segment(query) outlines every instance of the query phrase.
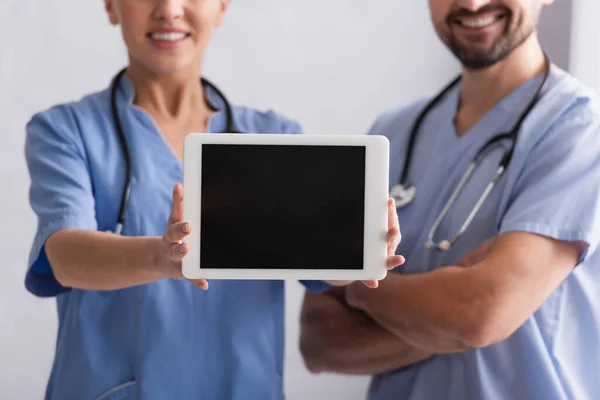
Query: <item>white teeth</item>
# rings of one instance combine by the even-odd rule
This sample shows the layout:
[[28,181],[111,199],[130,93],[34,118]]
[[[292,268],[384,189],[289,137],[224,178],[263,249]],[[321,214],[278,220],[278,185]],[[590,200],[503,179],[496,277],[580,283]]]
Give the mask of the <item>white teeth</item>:
[[168,32],[170,33],[152,33],[150,37],[154,40],[169,41],[178,41],[184,39],[187,35],[184,33]]
[[468,18],[461,18],[459,22],[464,26],[471,28],[481,28],[490,25],[496,21],[498,17],[494,16],[488,16],[490,17]]

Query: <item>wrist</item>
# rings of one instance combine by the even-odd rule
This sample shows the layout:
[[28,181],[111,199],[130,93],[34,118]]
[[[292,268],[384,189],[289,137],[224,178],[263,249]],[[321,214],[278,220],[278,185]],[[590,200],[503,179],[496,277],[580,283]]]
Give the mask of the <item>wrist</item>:
[[170,274],[168,273],[167,266],[168,263],[165,262],[165,256],[164,251],[162,247],[162,237],[149,237],[148,240],[147,252],[146,253],[148,258],[146,263],[147,267],[147,272],[155,276],[160,279],[168,278]]

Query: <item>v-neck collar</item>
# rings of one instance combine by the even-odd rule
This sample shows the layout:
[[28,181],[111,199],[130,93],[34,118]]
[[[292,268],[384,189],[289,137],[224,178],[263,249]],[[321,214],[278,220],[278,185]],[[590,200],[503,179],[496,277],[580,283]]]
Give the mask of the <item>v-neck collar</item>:
[[456,128],[454,121],[458,109],[460,90],[460,83],[448,94],[448,98],[446,102],[444,111],[447,116],[444,131],[448,133],[443,135],[442,148],[459,148],[463,150],[478,151],[472,147],[482,143],[510,128],[517,118],[525,108],[534,95],[535,91],[539,86],[543,77],[543,73],[537,75],[513,89],[509,94],[504,97],[490,110],[471,127],[466,133],[461,136],[457,135]]

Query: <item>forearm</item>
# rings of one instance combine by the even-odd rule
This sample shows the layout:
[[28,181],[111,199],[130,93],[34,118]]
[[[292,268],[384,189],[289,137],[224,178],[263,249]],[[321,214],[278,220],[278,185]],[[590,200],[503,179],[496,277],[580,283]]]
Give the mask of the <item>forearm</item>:
[[488,322],[494,319],[492,300],[495,296],[494,289],[485,279],[481,279],[476,267],[469,268],[455,267],[447,267],[428,273],[411,275],[389,274],[377,290],[366,292],[358,285],[352,285],[348,293],[348,300],[350,304],[363,310],[379,324],[400,338],[414,345],[432,352],[449,353],[458,352],[486,345],[485,340],[489,336],[487,330],[493,325]]
[[157,259],[157,242],[160,238],[148,237],[127,237],[100,232],[66,229],[57,232],[50,236],[46,243],[46,252],[56,278],[63,286],[68,287],[91,290],[115,290],[153,282],[166,277],[159,267]]
[[407,366],[430,357],[429,354],[409,345],[376,324],[361,311],[350,308],[330,293],[324,294],[307,294],[302,310],[301,323],[300,347],[307,367],[313,372],[330,372],[360,375],[369,375],[382,373]]

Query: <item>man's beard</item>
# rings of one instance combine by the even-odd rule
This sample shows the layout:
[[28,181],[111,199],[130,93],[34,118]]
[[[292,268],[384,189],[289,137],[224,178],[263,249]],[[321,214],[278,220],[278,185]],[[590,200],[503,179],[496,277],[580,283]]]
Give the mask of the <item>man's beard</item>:
[[487,68],[493,65],[507,57],[517,48],[522,44],[534,33],[534,27],[530,27],[526,30],[518,32],[504,32],[492,46],[488,51],[470,51],[468,47],[463,45],[452,35],[447,39],[447,46],[465,68],[474,70]]
[[[500,6],[490,6],[478,11],[475,14],[483,14],[484,12],[499,11],[504,14],[505,26],[501,35],[496,40],[488,50],[471,50],[468,45],[462,44],[453,34],[450,28],[443,39],[445,43],[450,50],[465,68],[475,70],[490,67],[508,56],[517,48],[521,45],[534,33],[537,21],[526,21],[521,19],[514,24],[513,17],[513,13],[507,8]],[[449,15],[446,21],[447,26],[451,27],[460,17],[469,16],[475,16],[472,12],[465,10],[458,10]]]

